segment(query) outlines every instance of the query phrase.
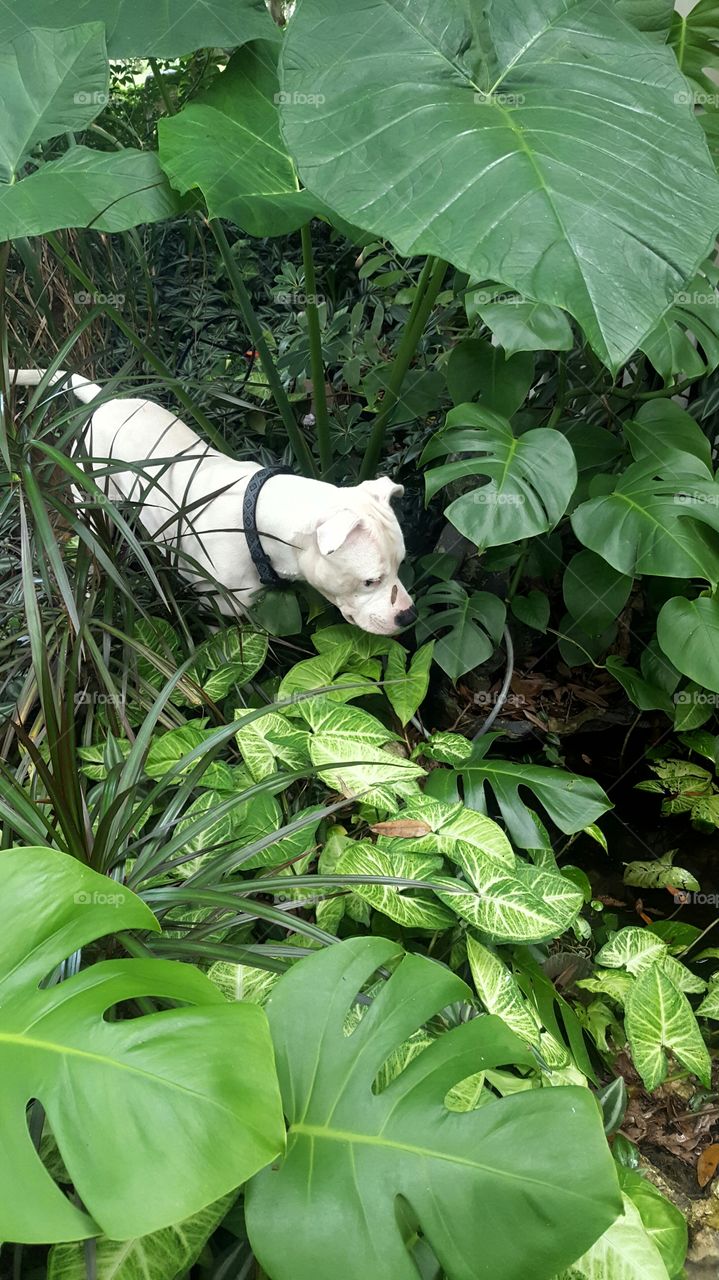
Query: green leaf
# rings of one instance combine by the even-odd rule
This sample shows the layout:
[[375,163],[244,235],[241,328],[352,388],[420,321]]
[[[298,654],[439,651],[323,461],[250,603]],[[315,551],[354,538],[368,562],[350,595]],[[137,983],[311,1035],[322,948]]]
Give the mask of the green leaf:
[[629,927],[620,930],[602,946],[596,956],[596,964],[613,968],[626,968],[632,974],[637,974],[666,954],[667,948],[663,940],[650,930],[637,927]]
[[398,818],[422,823],[429,829],[425,834],[406,837],[380,837],[378,845],[392,854],[415,853],[438,853],[459,862],[463,867],[472,867],[479,854],[496,864],[511,869],[515,863],[515,857],[509,841],[499,825],[484,815],[466,807],[461,803],[445,804],[426,795],[418,795],[407,802]]
[[537,832],[533,814],[520,795],[520,787],[529,790],[564,834],[573,834],[587,827],[613,806],[604,792],[595,781],[555,768],[478,757],[468,766],[463,766],[461,771],[465,784],[465,798],[468,804],[482,812],[486,811],[485,789],[489,787],[494,794],[510,835],[516,845],[529,850],[537,846]]
[[224,698],[232,687],[243,687],[261,670],[267,657],[268,637],[266,633],[256,631],[248,627],[229,627],[215,634],[197,650],[195,666],[201,675],[199,680],[208,695],[216,701]]
[[657,622],[657,634],[661,648],[677,669],[703,688],[719,693],[719,601],[714,597],[701,597],[695,600],[676,597],[666,602],[660,612]]
[[46,163],[33,174],[10,186],[0,186],[0,240],[39,235],[67,227],[91,227],[94,231],[111,232],[124,231],[139,224],[164,220],[180,211],[180,202],[165,178],[155,153],[127,148],[106,153],[76,145],[57,160]]
[[663,38],[668,37],[673,15],[673,0],[616,0],[616,10],[622,17],[640,30],[659,34]]
[[[485,43],[467,21],[468,6],[458,1],[439,7],[428,0],[383,0],[373,6],[370,27],[363,5],[348,12],[340,28],[334,0],[303,0],[289,27],[283,55],[284,133],[305,184],[342,216],[393,242],[403,254],[429,253],[445,257],[475,279],[496,279],[530,299],[564,308],[579,321],[598,355],[614,370],[623,365],[709,251],[716,231],[717,178],[671,51],[618,19],[615,6],[598,0],[529,0],[520,6],[492,5],[485,21]],[[677,166],[681,167],[684,198],[677,196]],[[429,180],[441,158],[442,182]],[[393,72],[388,80],[387,57],[391,49]]]
[[650,861],[635,861],[625,865],[624,883],[638,887],[684,889],[699,891],[701,887],[699,881],[689,871],[673,865],[673,859],[677,851],[669,850],[658,859]]
[[574,555],[566,568],[563,580],[563,595],[568,612],[589,636],[598,636],[605,632],[620,614],[630,596],[633,584],[632,578],[618,572],[592,551],[581,551]]
[[[255,1006],[227,1005],[208,979],[193,967],[155,959],[103,960],[52,986],[39,985],[67,956],[105,935],[134,928],[155,930],[158,926],[150,910],[127,889],[53,850],[37,848],[5,850],[0,861],[0,889],[6,912],[0,973],[0,1056],[2,1124],[5,1158],[0,1169],[0,1237],[30,1243],[76,1240],[103,1232],[112,1239],[126,1239],[156,1231],[191,1215],[233,1189],[283,1149],[283,1128],[265,1015]],[[40,1101],[85,1213],[70,1202],[48,1176],[29,1138],[25,1108],[30,1097]],[[103,1016],[110,1007],[147,996],[182,1002],[183,1008],[112,1021]],[[123,1161],[134,1172],[118,1183],[117,1169]],[[243,1067],[226,1050],[234,1042]]]
[[486,592],[467,593],[460,583],[452,581],[435,584],[424,593],[420,606],[420,615],[416,631],[418,640],[422,641],[433,635],[444,632],[435,642],[433,658],[444,672],[454,681],[489,659],[500,642],[506,618],[506,607],[499,597]]
[[554,1280],[670,1280],[661,1253],[645,1229],[640,1213],[628,1196],[624,1196],[624,1212],[585,1255],[573,1262],[572,1266]]
[[[487,1276],[526,1280],[526,1259],[531,1256],[533,1280],[546,1280],[606,1229],[620,1208],[598,1110],[587,1089],[530,1090],[466,1113],[448,1112],[444,1099],[453,1086],[475,1073],[514,1062],[531,1065],[530,1051],[494,1017],[477,1018],[445,1034],[424,1050],[381,1092],[373,1092],[373,1082],[386,1061],[421,1026],[446,1005],[469,998],[469,988],[447,969],[382,939],[358,937],[303,960],[279,981],[267,1005],[289,1129],[287,1157],[249,1183],[246,1204],[248,1234],[262,1268],[276,1280],[336,1280],[351,1259],[352,1273],[380,1280],[416,1280],[417,1276],[396,1212],[396,1196],[405,1199],[449,1280],[471,1280],[481,1256]],[[352,1000],[379,967],[389,963],[394,969],[349,1036],[343,1028]],[[323,1222],[321,1242],[305,1205],[311,1168],[313,1203]],[[512,1222],[512,1232],[489,1229],[496,1222]],[[542,1214],[536,1212],[537,1187],[541,1187]]]
[[508,358],[505,352],[482,339],[466,339],[453,347],[447,363],[447,384],[453,404],[459,406],[480,399],[483,408],[508,419],[512,417],[525,400],[534,379],[534,357],[523,354],[516,358]]
[[[443,864],[440,858],[405,853],[398,856],[392,855],[368,842],[353,842],[346,845],[337,863],[336,870],[338,874],[374,876],[389,876],[420,881],[424,879],[432,880]],[[382,885],[352,885],[353,892],[366,901],[372,907],[404,927],[434,930],[444,930],[454,922],[453,914],[431,898],[411,896],[408,889]],[[421,890],[421,883],[417,883],[417,889]]]
[[715,534],[719,529],[719,486],[715,484],[710,472],[696,457],[676,451],[672,462],[667,457],[656,463],[651,459],[634,463],[620,476],[613,491],[583,503],[572,513],[571,522],[575,533],[581,542],[602,557],[618,571],[633,577],[643,574],[683,578],[701,577],[710,582],[719,581],[719,543]]
[[0,185],[13,183],[23,163],[38,143],[46,141],[64,132],[86,127],[107,103],[109,79],[103,25],[94,21],[60,31],[28,30],[26,21],[13,43],[0,46]]
[[[236,1192],[232,1193],[209,1205],[190,1218],[157,1232],[130,1240],[116,1241],[101,1237],[95,1242],[95,1276],[97,1280],[172,1280],[189,1269],[197,1259],[210,1236],[220,1223],[236,1198]],[[84,1246],[78,1243],[54,1245],[49,1254],[47,1280],[86,1280],[87,1273]]]
[[566,510],[577,482],[577,471],[572,448],[561,432],[545,428],[530,430],[516,437],[509,422],[481,406],[465,405],[448,413],[445,427],[430,440],[422,456],[423,463],[451,454],[475,455],[428,470],[425,478],[428,502],[442,487],[468,476],[487,476],[488,483],[456,498],[444,513],[460,532],[481,547],[501,546],[548,531],[554,527]]
[[440,900],[490,938],[498,942],[530,943],[543,941],[560,935],[573,924],[583,905],[583,893],[558,872],[527,865],[517,860],[511,870],[493,863],[485,857],[475,856],[470,863],[455,853],[451,855],[464,869],[476,891],[458,891],[458,881],[444,881],[453,892],[438,893]]
[[551,350],[564,351],[573,348],[574,340],[571,325],[565,313],[558,307],[517,298],[500,301],[481,301],[487,294],[485,289],[469,295],[467,299],[468,316],[471,320],[470,303],[491,331],[500,347],[510,356],[521,352]]
[[658,963],[646,967],[639,975],[627,1000],[625,1024],[635,1066],[642,1078],[646,1089],[650,1091],[658,1087],[666,1078],[668,1072],[667,1051],[671,1051],[687,1070],[695,1074],[706,1087],[710,1088],[711,1072],[711,1060],[694,1015],[687,999]]
[[712,94],[716,92],[715,81],[704,71],[719,69],[719,20],[715,0],[700,0],[688,14],[676,12],[673,17],[670,40],[676,54],[677,60],[685,75],[700,89]]
[[488,1012],[502,1018],[508,1027],[523,1040],[536,1048],[540,1046],[541,1024],[538,1014],[526,999],[512,973],[496,954],[480,944],[469,934],[467,940],[468,958],[477,995]]
[[[84,18],[102,22],[106,25],[109,56],[114,59],[152,56],[165,59],[175,58],[203,47],[232,47],[251,39],[268,38],[279,34],[271,21],[263,0],[201,0],[190,6],[183,0],[164,0],[161,5],[148,6],[141,0],[74,0],[72,16],[79,22]],[[0,42],[10,40],[30,26],[50,29],[67,27],[68,9],[54,0],[9,0],[0,13]]]
[[641,345],[641,349],[668,386],[688,377],[695,378],[713,372],[719,364],[719,294],[716,287],[717,270],[710,261],[675,296],[673,304],[662,317],[657,326]]
[[434,642],[429,642],[421,647],[411,658],[408,671],[405,667],[408,655],[401,645],[395,643],[389,651],[384,681],[385,694],[403,726],[407,725],[424,701],[429,687],[429,678],[434,649]]
[[290,770],[299,770],[306,766],[310,760],[308,731],[278,712],[269,712],[265,715],[251,719],[243,709],[235,709],[235,718],[238,723],[238,729],[235,737],[245,763],[253,779],[259,781],[277,771],[277,761],[281,762]]
[[719,1021],[719,984],[713,984],[709,992],[696,1011],[697,1016],[711,1019]]
[[679,1276],[685,1261],[688,1243],[688,1231],[686,1219],[679,1209],[660,1192],[646,1177],[632,1169],[619,1166],[618,1172],[621,1189],[630,1199],[639,1213],[646,1232],[661,1255],[671,1280]]
[[670,718],[674,716],[675,705],[666,690],[644,678],[638,670],[627,665],[624,660],[614,655],[606,657],[605,665],[610,674],[618,681],[633,703],[641,710],[663,710]]
[[513,614],[526,625],[545,634],[550,618],[550,603],[546,594],[538,590],[532,590],[525,596],[513,596],[510,606]]
[[677,450],[694,456],[710,470],[712,463],[712,453],[710,441],[696,420],[671,399],[660,399],[643,403],[632,421],[623,423],[622,429],[635,461],[651,460],[656,463],[661,459],[668,458],[671,465]]
[[182,194],[199,187],[205,198],[210,216],[230,219],[245,231],[257,236],[284,235],[300,227],[322,209],[317,199],[300,189],[294,166],[281,141],[277,102],[280,97],[276,66],[278,48],[272,43],[258,41],[244,46],[234,54],[226,69],[200,98],[194,99],[175,116],[160,118],[158,129],[161,163],[172,183]]
[[333,789],[349,797],[360,795],[366,802],[382,808],[395,808],[397,795],[410,794],[416,789],[416,779],[425,773],[416,763],[382,749],[397,737],[373,716],[361,709],[325,701],[318,706],[319,699],[300,705],[313,730],[310,742],[310,756],[322,780]]

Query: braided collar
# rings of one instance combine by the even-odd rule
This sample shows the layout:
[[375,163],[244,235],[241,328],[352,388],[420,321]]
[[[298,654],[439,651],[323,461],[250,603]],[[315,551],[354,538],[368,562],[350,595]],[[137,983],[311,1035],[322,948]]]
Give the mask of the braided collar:
[[281,580],[272,565],[270,559],[262,545],[257,527],[256,513],[259,494],[266,483],[275,476],[283,474],[292,474],[292,468],[283,466],[274,466],[260,469],[251,476],[246,487],[243,503],[243,527],[251,559],[263,586],[278,586]]

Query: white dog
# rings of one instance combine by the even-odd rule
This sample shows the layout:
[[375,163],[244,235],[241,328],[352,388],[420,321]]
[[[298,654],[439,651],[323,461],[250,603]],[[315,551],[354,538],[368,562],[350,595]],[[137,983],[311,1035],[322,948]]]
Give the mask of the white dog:
[[[404,489],[386,477],[345,488],[233,460],[205,444],[195,432],[165,408],[145,398],[114,398],[96,407],[84,432],[84,451],[103,471],[96,479],[111,500],[126,499],[139,505],[139,519],[149,535],[174,553],[178,569],[200,592],[213,594],[213,582],[225,591],[214,591],[221,613],[235,617],[263,586],[281,580],[304,579],[339,609],[346,620],[374,634],[391,635],[416,620],[413,602],[397,576],[405,551],[401,529],[389,502]],[[101,388],[82,377],[58,372],[52,383],[64,382],[85,405],[102,395]],[[35,387],[44,375],[41,370],[11,370],[11,383]],[[118,463],[131,464],[127,470],[116,467]]]

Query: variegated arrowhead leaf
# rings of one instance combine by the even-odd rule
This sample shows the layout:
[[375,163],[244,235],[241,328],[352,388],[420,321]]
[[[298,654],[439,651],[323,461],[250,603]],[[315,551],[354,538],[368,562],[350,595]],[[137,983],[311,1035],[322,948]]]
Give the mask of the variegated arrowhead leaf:
[[630,974],[638,975],[652,965],[657,962],[679,990],[700,995],[706,988],[706,983],[670,954],[666,942],[648,930],[635,927],[630,927],[619,931],[596,955],[596,963],[611,968],[625,967]]
[[258,718],[250,719],[241,709],[235,711],[235,717],[239,722],[236,740],[246,765],[255,781],[259,781],[277,771],[277,760],[292,770],[300,769],[309,763],[309,732],[278,712],[270,712]]
[[384,809],[395,809],[397,796],[411,794],[416,790],[416,779],[424,774],[424,770],[411,761],[392,754],[382,747],[396,739],[395,735],[373,716],[361,709],[323,699],[313,699],[308,703],[300,704],[304,718],[308,721],[313,731],[310,743],[310,756],[323,781],[334,790],[351,797],[361,795],[367,802]]
[[496,955],[469,935],[467,939],[468,958],[477,995],[487,1011],[500,1017],[522,1039],[539,1049],[541,1030],[541,1023],[537,1012],[529,1004],[510,970]]
[[712,985],[706,997],[696,1011],[697,1016],[711,1019],[719,1021],[719,982]]
[[582,908],[583,896],[580,890],[560,874],[524,864],[517,860],[514,869],[499,867],[479,855],[474,858],[472,871],[468,872],[477,892],[457,892],[460,882],[446,880],[447,887],[455,891],[439,893],[440,899],[482,932],[498,942],[536,942],[559,936],[573,923]]
[[692,1009],[686,997],[658,963],[654,963],[641,972],[627,1001],[625,1024],[634,1062],[648,1090],[653,1090],[665,1079],[668,1071],[667,1051],[671,1051],[678,1060],[709,1088],[711,1077],[711,1060]]
[[[352,842],[347,844],[337,863],[336,870],[338,874],[394,877],[415,880],[420,890],[422,880],[431,880],[441,870],[442,858],[407,853],[398,855],[391,855],[368,842]],[[383,885],[363,885],[355,884],[352,890],[372,907],[403,926],[435,930],[447,928],[453,921],[452,913],[431,898],[409,896],[410,889]]]
[[588,1252],[554,1280],[671,1280],[659,1251],[645,1229],[640,1214],[628,1196],[624,1196],[624,1213],[597,1241]]
[[382,847],[397,853],[404,851],[441,853],[462,865],[471,865],[474,855],[478,852],[494,862],[510,868],[514,866],[515,856],[509,841],[498,824],[486,816],[459,803],[448,805],[426,795],[418,795],[410,800],[399,815],[402,820],[423,822],[429,829],[427,834],[417,837],[387,840],[383,837],[380,842]]

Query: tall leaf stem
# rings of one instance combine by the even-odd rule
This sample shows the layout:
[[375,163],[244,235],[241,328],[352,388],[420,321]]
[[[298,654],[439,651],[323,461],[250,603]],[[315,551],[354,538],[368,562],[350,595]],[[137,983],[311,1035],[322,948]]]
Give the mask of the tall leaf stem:
[[448,267],[447,261],[429,256],[426,261],[420,276],[414,301],[390,374],[381,409],[374,422],[360,473],[361,480],[372,478],[377,468],[389,423],[399,400],[406,375],[414,358],[427,322],[443,283]]
[[209,219],[208,223],[219,249],[242,316],[261,362],[263,371],[286,429],[289,442],[298,465],[305,476],[316,477],[316,468],[308,446],[299,429],[286,392],[268,346],[259,320],[256,314],[249,294],[233,256],[223,227],[218,219]]
[[305,293],[305,308],[307,320],[314,408],[321,472],[325,479],[332,465],[332,451],[331,430],[328,411],[319,311],[316,299],[316,276],[312,244],[311,227],[309,222],[302,226],[301,231]]

